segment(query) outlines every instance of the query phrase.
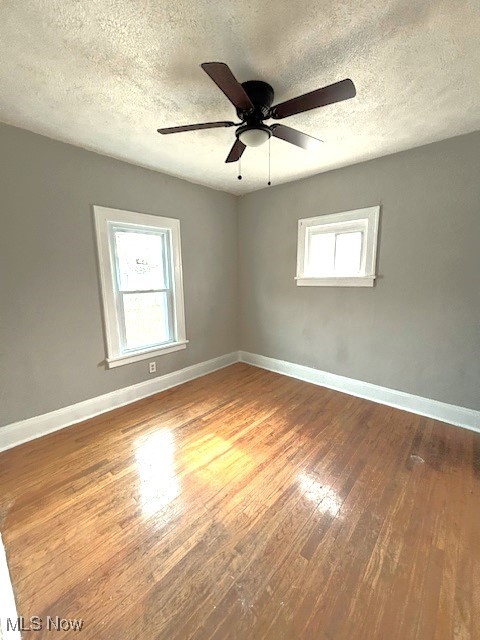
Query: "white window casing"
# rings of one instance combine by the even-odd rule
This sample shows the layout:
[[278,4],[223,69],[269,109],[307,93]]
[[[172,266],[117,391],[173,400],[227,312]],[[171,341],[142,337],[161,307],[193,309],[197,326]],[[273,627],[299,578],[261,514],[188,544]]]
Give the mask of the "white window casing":
[[373,287],[376,276],[376,258],[380,205],[356,210],[302,219],[298,220],[297,272],[295,280],[298,286],[352,286]]
[[[185,348],[188,342],[186,338],[181,250],[180,223],[177,219],[114,209],[94,205],[94,212],[100,275],[107,354],[106,361],[110,368],[169,353]],[[151,268],[148,263],[137,260],[135,264],[147,266],[136,267],[141,276],[130,274],[134,284],[129,286],[128,274],[120,263],[119,250],[123,241],[129,237],[137,245],[142,242],[150,244],[150,254],[158,248],[158,264]],[[150,308],[150,314],[157,304],[162,327],[156,317],[139,317],[140,327],[144,321],[147,326],[145,336],[148,343],[148,327],[152,335],[157,334],[148,344],[142,344],[142,332],[137,327],[134,314],[127,322],[128,308],[133,303],[140,302],[140,314],[144,301],[155,301],[155,305]],[[149,284],[141,286],[142,269],[147,276],[143,280]],[[148,281],[149,271],[153,274]]]

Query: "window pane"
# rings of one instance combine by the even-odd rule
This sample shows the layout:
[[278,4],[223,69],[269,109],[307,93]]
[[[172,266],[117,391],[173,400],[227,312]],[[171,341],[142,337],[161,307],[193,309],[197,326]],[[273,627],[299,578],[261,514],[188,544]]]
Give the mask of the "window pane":
[[317,233],[309,235],[308,244],[307,258],[305,271],[305,275],[312,276],[322,276],[328,274],[332,274],[334,269],[335,241],[335,233]]
[[164,233],[150,233],[119,230],[115,230],[115,244],[117,257],[119,288],[123,291],[160,289],[167,288],[165,280],[163,251],[164,253]]
[[348,233],[336,234],[335,261],[335,275],[358,275],[360,268],[360,263],[362,243],[362,232],[352,232]]
[[157,293],[147,293],[123,294],[126,348],[131,349],[146,347],[157,344],[161,344],[172,340],[169,324],[168,301],[166,291]]

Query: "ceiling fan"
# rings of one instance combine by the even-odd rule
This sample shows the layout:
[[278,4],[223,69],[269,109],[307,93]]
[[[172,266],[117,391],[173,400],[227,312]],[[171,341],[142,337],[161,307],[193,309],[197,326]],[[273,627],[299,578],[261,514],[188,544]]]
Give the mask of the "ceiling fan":
[[322,141],[283,124],[268,125],[263,122],[271,118],[276,120],[355,97],[356,90],[352,80],[346,79],[288,100],[273,106],[274,90],[267,82],[255,80],[239,83],[228,66],[221,62],[208,62],[200,64],[202,68],[222,91],[234,106],[241,122],[224,121],[204,123],[157,129],[160,134],[169,134],[204,129],[238,126],[235,133],[236,139],[226,159],[227,163],[239,161],[247,145],[256,148],[273,136],[305,149],[311,149]]

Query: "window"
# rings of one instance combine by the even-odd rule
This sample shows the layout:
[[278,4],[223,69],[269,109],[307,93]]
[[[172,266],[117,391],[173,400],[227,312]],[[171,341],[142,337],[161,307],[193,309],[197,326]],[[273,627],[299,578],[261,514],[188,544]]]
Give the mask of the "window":
[[379,213],[380,206],[298,220],[297,272],[296,280],[298,286],[373,286],[375,278],[375,266]]
[[180,237],[179,220],[94,206],[104,312],[108,367],[113,367],[134,362],[141,359],[186,348]]

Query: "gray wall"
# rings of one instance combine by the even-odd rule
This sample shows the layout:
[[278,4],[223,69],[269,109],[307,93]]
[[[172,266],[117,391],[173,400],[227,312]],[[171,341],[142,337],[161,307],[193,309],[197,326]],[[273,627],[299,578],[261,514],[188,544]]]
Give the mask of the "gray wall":
[[121,162],[15,128],[0,124],[0,425],[27,418],[151,378],[146,360],[107,371],[102,363],[105,355],[92,209],[93,204],[179,218],[181,225],[187,336],[190,342],[186,350],[156,358],[159,375],[233,351],[237,348],[237,251],[236,199],[232,196]]
[[[239,285],[241,314],[240,347],[244,350],[308,366],[430,398],[480,410],[480,133],[475,133],[312,177],[305,180],[267,189],[242,197],[239,203]],[[374,205],[382,204],[377,271],[379,278],[374,288],[341,288],[297,287],[294,281],[296,265],[297,219]]]

